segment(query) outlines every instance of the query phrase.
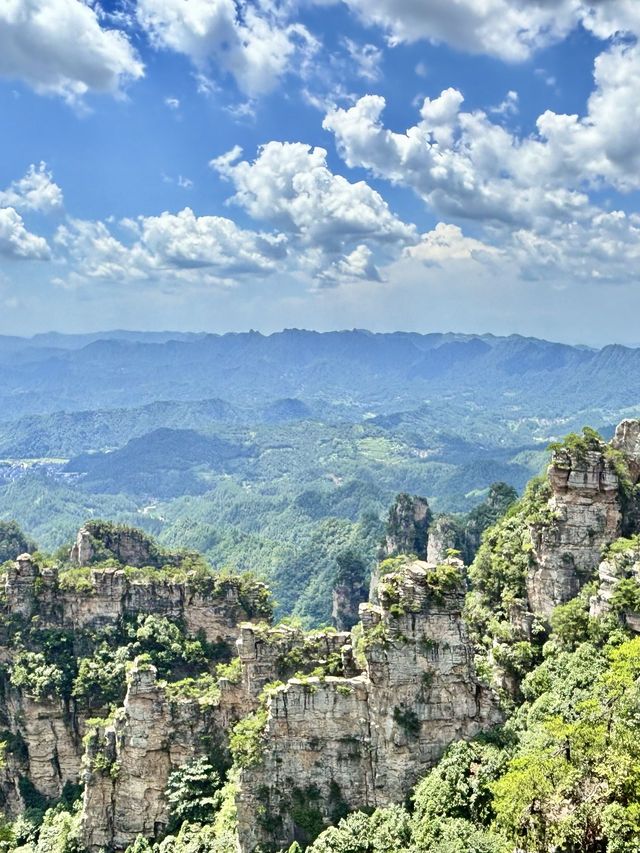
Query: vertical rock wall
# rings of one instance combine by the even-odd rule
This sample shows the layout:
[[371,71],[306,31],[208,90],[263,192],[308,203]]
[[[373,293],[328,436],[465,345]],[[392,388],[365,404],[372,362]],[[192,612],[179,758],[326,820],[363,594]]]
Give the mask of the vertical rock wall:
[[[332,822],[341,811],[400,802],[454,739],[468,737],[496,723],[500,716],[489,691],[477,682],[473,668],[473,651],[462,620],[464,589],[461,563],[454,564],[446,592],[433,588],[435,567],[418,561],[382,579],[379,586],[380,606],[364,605],[361,609],[363,631],[357,654],[364,655],[365,672],[353,678],[325,678],[293,679],[271,696],[260,764],[243,769],[238,800],[240,850],[251,851],[259,844],[285,848],[294,840],[307,842],[311,827]],[[458,573],[457,582],[450,581]]]

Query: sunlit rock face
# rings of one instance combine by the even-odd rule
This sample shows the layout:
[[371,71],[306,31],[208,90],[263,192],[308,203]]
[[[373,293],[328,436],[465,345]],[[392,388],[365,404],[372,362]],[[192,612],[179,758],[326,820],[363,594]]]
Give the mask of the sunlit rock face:
[[438,568],[423,561],[409,561],[397,571],[384,576],[378,584],[379,606],[368,604],[361,606],[362,631],[355,645],[355,657],[363,672],[352,677],[293,679],[275,691],[270,699],[261,760],[256,766],[243,769],[238,804],[240,850],[251,851],[260,843],[285,848],[294,840],[308,841],[303,814],[313,815],[322,823],[330,823],[347,810],[402,801],[413,785],[435,764],[452,740],[467,738],[496,723],[500,717],[493,696],[475,677],[472,648],[462,618],[465,584],[461,562],[449,561],[445,585],[440,589],[434,580]]
[[592,576],[600,561],[603,547],[610,543],[620,535],[622,523],[621,485],[613,463],[603,452],[590,451],[580,456],[563,451],[555,454],[547,474],[552,492],[549,504],[554,516],[552,523],[532,527],[531,532],[535,558],[534,565],[527,578],[527,593],[530,610],[548,618],[556,605],[564,603],[573,598]]

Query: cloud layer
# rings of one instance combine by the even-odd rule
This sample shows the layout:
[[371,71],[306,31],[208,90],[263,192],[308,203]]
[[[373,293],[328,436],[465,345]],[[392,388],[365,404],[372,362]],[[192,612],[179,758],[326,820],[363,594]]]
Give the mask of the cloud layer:
[[39,93],[59,95],[71,101],[77,100],[90,91],[115,94],[119,92],[128,80],[135,80],[143,76],[143,66],[126,35],[121,31],[103,26],[98,14],[98,6],[93,7],[80,0],[4,0],[0,5],[0,76],[23,80]]

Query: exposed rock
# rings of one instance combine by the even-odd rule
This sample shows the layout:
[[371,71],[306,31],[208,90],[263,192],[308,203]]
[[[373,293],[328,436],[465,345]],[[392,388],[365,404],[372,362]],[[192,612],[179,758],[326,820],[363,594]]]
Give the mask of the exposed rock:
[[451,516],[439,515],[429,527],[427,553],[427,561],[434,564],[442,562],[447,558],[449,549],[460,550],[461,547],[459,526]]
[[450,583],[462,570],[462,563],[455,563],[443,587],[436,589],[434,567],[418,560],[381,579],[379,591],[380,607],[369,604],[362,606],[364,673],[353,678],[325,678],[293,679],[274,693],[267,706],[269,711],[260,764],[242,770],[238,806],[240,849],[249,852],[259,844],[287,847],[293,840],[307,841],[304,814],[313,813],[326,824],[346,809],[374,807],[402,800],[414,784],[436,762],[453,739],[469,737],[500,719],[491,693],[475,679],[472,649],[461,615],[464,596],[464,583]]
[[616,428],[614,437],[611,443],[614,448],[624,454],[629,466],[629,471],[633,482],[637,484],[640,479],[640,419],[625,419]]
[[366,577],[368,573],[366,565],[360,556],[349,548],[336,557],[337,570],[332,593],[332,624],[339,631],[351,630],[358,620],[358,610],[360,603],[367,597],[367,586]]
[[380,555],[381,559],[402,554],[410,554],[422,559],[426,557],[427,551],[429,526],[432,517],[428,502],[425,498],[403,494],[398,495],[389,513],[385,539]]
[[123,617],[151,613],[182,620],[188,634],[195,635],[201,630],[209,642],[226,642],[233,648],[237,635],[237,624],[256,618],[270,618],[270,609],[266,604],[266,586],[259,582],[244,583],[241,579],[196,578],[192,581],[173,581],[159,574],[157,581],[153,577],[131,578],[122,568],[93,569],[88,583],[78,588],[62,584],[58,570],[49,568],[40,569],[29,555],[24,555],[7,574],[6,589],[8,611],[10,615],[37,616],[41,627],[57,627],[75,630],[92,629],[114,625]]
[[269,628],[247,624],[241,626],[237,647],[243,670],[243,684],[247,696],[256,699],[267,683],[278,681],[283,681],[300,672],[311,673],[320,666],[336,674],[344,672],[343,649],[351,640],[350,634],[345,632],[317,631],[305,633],[299,629],[284,625]]
[[[599,583],[597,594],[590,599],[590,615],[598,619],[613,610],[624,625],[636,633],[640,633],[640,537],[633,540],[620,540],[617,548],[611,549],[598,568],[598,579]],[[622,594],[621,582],[626,582],[626,588]]]
[[35,584],[40,573],[36,563],[30,554],[25,553],[19,556],[15,562],[8,569],[5,582],[5,590],[8,608],[10,613],[26,618],[31,616],[36,604]]
[[138,834],[150,838],[158,837],[167,826],[170,816],[165,794],[169,773],[196,757],[205,754],[205,746],[213,739],[223,743],[225,727],[232,721],[219,711],[220,704],[201,703],[196,699],[171,699],[162,683],[157,683],[155,666],[139,663],[129,673],[127,696],[112,725],[97,730],[89,741],[85,758],[85,786],[82,821],[82,838],[84,846],[90,851],[98,851],[104,848],[122,850],[134,841]]
[[548,618],[556,605],[566,602],[577,595],[581,588],[593,575],[600,561],[602,549],[620,536],[622,521],[620,483],[614,464],[604,450],[591,450],[581,455],[564,450],[556,453],[547,473],[552,492],[548,507],[553,514],[552,522],[532,526],[531,534],[534,551],[534,562],[526,581],[529,609]]
[[[5,598],[0,636],[0,727],[11,734],[5,765],[0,770],[0,803],[5,811],[14,815],[24,810],[25,803],[18,783],[24,776],[37,794],[49,799],[59,798],[66,783],[78,783],[83,749],[82,740],[88,712],[79,713],[66,685],[64,698],[34,698],[31,684],[20,688],[11,681],[11,668],[16,651],[39,652],[38,637],[51,630],[54,639],[69,630],[84,650],[82,655],[91,656],[92,633],[104,629],[121,630],[122,620],[144,614],[162,615],[178,623],[187,637],[201,636],[214,646],[210,654],[235,654],[239,622],[270,619],[271,610],[265,585],[242,577],[220,577],[195,573],[180,582],[166,572],[151,570],[137,574],[117,568],[74,569],[70,574],[39,565],[33,557],[23,554],[5,575]],[[221,699],[214,712],[217,728],[225,731],[253,707],[242,689],[220,678]],[[137,711],[148,700],[150,693],[142,690],[144,675],[130,685],[133,720]],[[184,750],[197,750],[187,733],[181,743]],[[184,705],[167,703],[173,715],[184,712]],[[111,825],[105,817],[104,828],[110,825],[116,833],[118,816],[114,815]],[[17,644],[11,632],[18,626],[21,630]],[[158,744],[163,742],[158,729]]]
[[78,532],[75,543],[70,553],[71,562],[79,566],[88,566],[95,562],[112,559],[123,565],[141,568],[148,566],[159,568],[165,565],[176,565],[180,560],[182,555],[174,554],[162,550],[156,544],[144,531],[131,527],[100,521],[88,521]]
[[5,697],[5,713],[10,725],[13,736],[19,738],[24,749],[24,765],[19,773],[26,776],[37,791],[44,796],[53,799],[59,798],[66,782],[76,783],[79,777],[82,752],[82,739],[72,707],[58,699],[46,699],[36,701],[18,690],[10,689]]

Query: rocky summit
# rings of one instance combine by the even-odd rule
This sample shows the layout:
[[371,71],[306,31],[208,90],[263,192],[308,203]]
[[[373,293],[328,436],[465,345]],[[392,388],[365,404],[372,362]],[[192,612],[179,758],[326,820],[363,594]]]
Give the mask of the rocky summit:
[[[355,602],[365,588],[357,555],[345,556],[335,572],[334,627],[309,629],[291,621],[272,625],[272,605],[266,585],[251,576],[215,573],[196,553],[164,550],[142,531],[101,521],[85,524],[68,555],[23,554],[4,564],[0,656],[2,663],[0,801],[7,849],[20,846],[40,852],[49,827],[63,826],[76,851],[196,851],[335,850],[326,842],[356,815],[406,815],[407,832],[417,834],[421,796],[458,750],[498,750],[484,770],[493,775],[483,815],[463,809],[458,817],[505,841],[506,847],[468,847],[472,850],[544,849],[508,841],[498,796],[518,749],[511,721],[516,708],[527,708],[543,670],[546,685],[554,680],[549,667],[563,667],[586,643],[612,654],[640,632],[640,421],[623,421],[610,444],[589,428],[551,447],[549,469],[484,533],[478,553],[469,567],[461,557],[476,528],[462,532],[456,519],[433,516],[426,499],[401,494],[391,509],[368,601]],[[468,765],[464,785],[473,785],[489,758]],[[528,709],[517,725],[527,728],[535,718]],[[413,791],[415,813],[404,808]]]

